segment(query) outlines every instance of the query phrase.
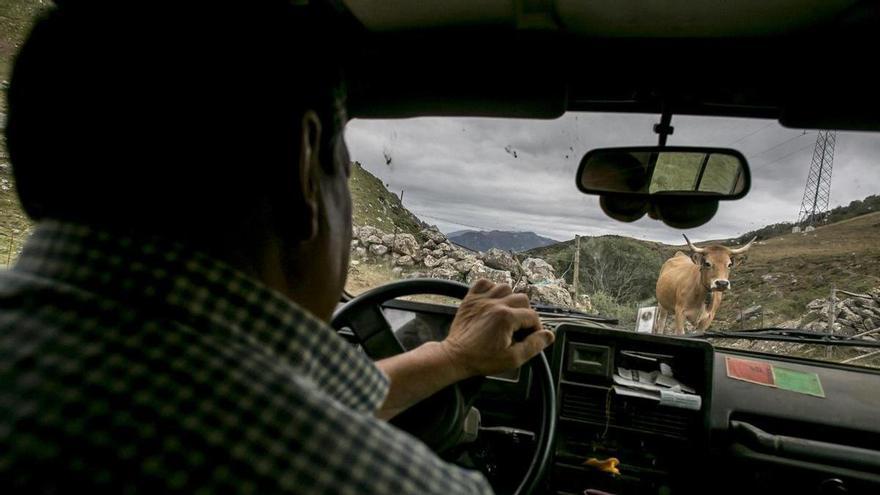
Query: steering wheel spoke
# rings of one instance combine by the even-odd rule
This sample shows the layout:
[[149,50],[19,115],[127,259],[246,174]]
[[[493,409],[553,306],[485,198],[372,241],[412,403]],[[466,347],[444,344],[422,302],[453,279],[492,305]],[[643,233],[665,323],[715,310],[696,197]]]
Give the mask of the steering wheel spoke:
[[365,353],[374,360],[379,360],[402,353],[405,349],[394,333],[390,324],[379,306],[362,306],[347,316],[346,321],[342,322],[342,327],[346,327],[354,333]]

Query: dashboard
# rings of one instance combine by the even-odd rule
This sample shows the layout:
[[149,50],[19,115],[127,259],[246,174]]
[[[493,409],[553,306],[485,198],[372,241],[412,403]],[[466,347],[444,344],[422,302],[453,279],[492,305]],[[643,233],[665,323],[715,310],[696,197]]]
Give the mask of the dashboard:
[[[544,481],[544,492],[558,494],[792,493],[880,493],[880,373],[868,369],[740,351],[714,348],[703,340],[641,334],[617,329],[605,322],[542,313],[543,323],[557,333],[556,343],[546,350],[557,392],[558,412],[554,459]],[[486,473],[499,493],[508,492],[505,473],[523,469],[520,460],[530,458],[528,435],[521,434],[534,428],[533,385],[528,367],[486,379],[477,405],[487,431],[521,432],[514,442],[508,434],[500,454],[488,448],[474,464]],[[391,300],[382,309],[406,349],[445,337],[455,312],[455,307]],[[802,384],[789,388],[765,385],[751,376],[738,374],[736,364],[751,363],[758,369],[780,369],[797,377],[815,375],[821,395]],[[658,391],[635,382],[646,379],[675,383],[673,389]],[[618,460],[616,475],[607,465],[611,458]]]

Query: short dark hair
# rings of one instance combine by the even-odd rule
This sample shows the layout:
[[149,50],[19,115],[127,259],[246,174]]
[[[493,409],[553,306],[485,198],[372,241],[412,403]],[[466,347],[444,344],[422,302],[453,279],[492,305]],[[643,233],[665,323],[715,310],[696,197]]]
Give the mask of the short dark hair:
[[299,124],[306,109],[316,110],[323,123],[324,150],[330,151],[343,126],[344,85],[340,65],[340,37],[329,10],[323,4],[274,0],[231,2],[160,1],[146,2],[67,0],[38,19],[17,57],[8,91],[7,143],[21,202],[28,215],[37,220],[49,218],[95,223],[147,225],[165,231],[208,229],[241,223],[286,192],[298,181],[288,162],[299,155]]

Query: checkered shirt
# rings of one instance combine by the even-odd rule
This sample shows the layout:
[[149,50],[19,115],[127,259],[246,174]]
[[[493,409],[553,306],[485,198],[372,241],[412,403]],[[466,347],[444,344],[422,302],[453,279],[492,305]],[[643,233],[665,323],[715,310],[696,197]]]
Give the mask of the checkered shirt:
[[490,493],[483,475],[444,463],[419,441],[372,416],[384,399],[389,384],[383,373],[324,324],[289,300],[230,267],[184,246],[154,238],[122,235],[73,224],[46,221],[37,228],[14,268],[0,275],[0,492],[55,493],[165,493],[264,493],[417,494]]

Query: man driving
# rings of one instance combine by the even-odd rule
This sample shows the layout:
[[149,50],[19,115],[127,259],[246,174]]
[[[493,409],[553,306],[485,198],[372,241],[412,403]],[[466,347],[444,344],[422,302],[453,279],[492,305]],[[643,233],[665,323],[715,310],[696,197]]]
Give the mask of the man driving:
[[[7,143],[22,206],[38,224],[14,268],[0,276],[0,485],[7,492],[351,493],[490,493],[483,475],[445,463],[420,442],[384,421],[445,387],[469,377],[496,373],[522,365],[554,340],[522,294],[484,280],[475,283],[458,310],[447,339],[374,363],[342,340],[326,323],[339,301],[346,277],[352,228],[348,176],[349,158],[343,138],[346,93],[341,68],[349,29],[332,10],[314,2],[126,2],[59,0],[36,23],[17,58],[8,93]],[[520,342],[511,337],[519,329],[531,332]]]

